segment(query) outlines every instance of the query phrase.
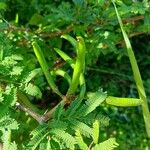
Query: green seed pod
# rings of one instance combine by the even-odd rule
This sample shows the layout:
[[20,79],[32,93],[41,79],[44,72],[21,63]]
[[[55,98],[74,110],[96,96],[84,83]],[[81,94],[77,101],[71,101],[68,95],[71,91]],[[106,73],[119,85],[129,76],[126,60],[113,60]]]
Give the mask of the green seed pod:
[[142,105],[143,101],[141,99],[133,98],[122,98],[110,96],[109,95],[106,99],[106,103],[111,105],[125,107],[134,106],[138,106]]
[[79,36],[78,38],[77,36],[77,44],[76,48],[77,54],[76,61],[73,69],[75,70],[73,72],[71,84],[67,92],[67,95],[73,95],[75,92],[78,86],[79,82],[80,75],[84,72],[85,62],[85,53],[86,49],[84,40],[83,38]]
[[40,47],[36,41],[35,41],[33,42],[32,43],[33,49],[38,61],[39,61],[39,63],[46,78],[48,83],[54,92],[60,96],[62,98],[63,98],[63,94],[61,93],[60,92],[55,83],[52,76],[51,75],[48,70],[49,70],[49,68],[44,56],[44,55]]

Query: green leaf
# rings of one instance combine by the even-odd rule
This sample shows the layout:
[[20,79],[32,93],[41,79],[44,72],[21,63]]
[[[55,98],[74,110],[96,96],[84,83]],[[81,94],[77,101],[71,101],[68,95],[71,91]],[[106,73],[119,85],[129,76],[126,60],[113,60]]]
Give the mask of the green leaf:
[[90,127],[86,124],[80,121],[73,119],[75,118],[70,119],[72,118],[69,119],[70,127],[71,128],[75,130],[78,130],[79,129],[81,133],[82,134],[87,137],[90,137],[92,134],[92,128]]
[[29,142],[26,147],[27,150],[35,150],[40,143],[49,133],[47,130],[48,126],[44,125],[40,125],[40,126],[36,128],[36,129],[31,132],[31,136],[32,134],[33,136]]
[[7,129],[12,129],[10,130],[18,129],[18,124],[15,119],[13,119],[8,116],[4,116],[4,117],[0,119],[0,130]]
[[87,145],[83,140],[82,136],[79,130],[76,130],[75,135],[76,133],[76,138],[75,136],[78,146],[79,144],[79,148],[82,150],[89,150],[88,146]]
[[22,71],[23,71],[23,67],[19,66],[14,66],[12,69],[11,73],[9,74],[12,75],[21,75]]
[[2,91],[3,90],[0,86],[0,103],[4,101],[4,96],[3,98]]
[[68,125],[64,120],[60,121],[62,120],[57,120],[53,119],[53,120],[49,122],[49,127],[53,129],[56,128],[63,130],[66,130],[68,126]]
[[65,116],[69,117],[73,116],[76,112],[77,109],[79,108],[82,101],[83,100],[81,100],[78,98],[76,98],[70,105],[68,109],[66,110],[65,115]]
[[150,32],[150,15],[148,14],[146,14],[144,18],[144,29],[146,29],[149,34]]
[[94,120],[96,121],[93,123],[93,134],[92,135],[93,141],[96,145],[97,143],[98,145],[99,135],[100,124],[98,120]]
[[42,96],[41,90],[40,90],[38,86],[34,85],[31,83],[30,83],[26,85],[24,90],[25,90],[27,94],[34,96],[38,97],[36,98],[41,98]]
[[17,88],[12,85],[7,85],[4,92],[2,96],[4,97],[2,97],[3,99],[2,103],[0,103],[0,111],[1,109],[0,114],[0,119],[2,117],[8,112],[9,108],[9,107],[14,106],[17,100]]
[[2,132],[3,134],[2,138],[3,146],[3,150],[10,150],[8,149],[13,150],[17,150],[17,144],[15,142],[11,142],[11,138],[12,134],[10,129],[5,130],[5,128]]
[[100,122],[101,126],[108,126],[109,124],[110,118],[102,114],[101,115],[100,109],[98,109],[96,110],[91,113],[87,115],[82,119],[84,123],[91,125],[94,124],[92,123],[96,121],[94,120],[98,120]]
[[52,148],[50,144],[50,136],[47,140],[46,139],[44,143],[40,143],[39,148],[39,150],[52,150]]
[[58,129],[54,129],[50,130],[50,132],[51,134],[56,136],[58,139],[62,140],[62,141],[66,146],[67,148],[74,149],[74,145],[76,144],[75,138],[73,136],[66,132],[62,130]]
[[106,99],[107,95],[108,94],[101,92],[103,91],[97,91],[99,92],[92,93],[90,97],[89,96],[89,100],[88,98],[85,103],[76,113],[77,114],[79,115],[77,116],[85,116],[90,113],[94,110],[95,110],[96,106],[97,107]]
[[96,146],[91,149],[93,150],[113,150],[120,145],[116,142],[115,138],[109,138],[109,139],[105,141],[95,145]]
[[30,72],[25,80],[25,83],[27,83],[31,81],[35,76],[43,74],[42,73],[42,72],[41,68],[37,68],[35,69]]
[[60,103],[57,107],[53,115],[53,118],[57,120],[59,120],[61,117],[64,111],[64,107],[63,109],[64,105],[65,104]]
[[37,26],[41,24],[44,24],[45,20],[44,20],[43,16],[42,16],[38,14],[34,14],[29,21],[28,25],[29,24],[32,25],[36,25]]
[[10,149],[11,141],[11,130],[9,129],[7,130],[3,130],[3,143],[4,141],[3,146],[3,150],[6,150]]

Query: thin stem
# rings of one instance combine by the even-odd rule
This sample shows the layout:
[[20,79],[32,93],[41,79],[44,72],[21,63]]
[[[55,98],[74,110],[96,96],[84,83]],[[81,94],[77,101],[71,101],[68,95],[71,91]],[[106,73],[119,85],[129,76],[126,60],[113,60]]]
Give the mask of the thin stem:
[[18,102],[23,104],[24,105],[25,105],[31,109],[36,112],[39,112],[40,114],[40,111],[36,106],[32,104],[26,95],[20,91],[18,91],[17,94],[18,98]]
[[66,105],[65,104],[69,102],[67,100],[65,96],[64,99],[59,102],[58,104],[45,114],[43,116],[45,122],[46,122],[51,119],[53,114],[58,106],[58,105],[62,104]]
[[106,68],[108,69],[102,68],[98,69],[100,68],[86,67],[86,69],[93,71],[94,71],[106,74],[116,75],[127,79],[131,81],[132,79],[132,77],[128,75],[126,75],[122,73],[117,72],[113,70]]
[[38,114],[39,113],[35,113],[33,110],[22,104],[17,102],[16,105],[17,108],[27,113],[32,117],[38,122],[41,124],[44,122],[46,121],[44,119],[43,121],[43,116]]

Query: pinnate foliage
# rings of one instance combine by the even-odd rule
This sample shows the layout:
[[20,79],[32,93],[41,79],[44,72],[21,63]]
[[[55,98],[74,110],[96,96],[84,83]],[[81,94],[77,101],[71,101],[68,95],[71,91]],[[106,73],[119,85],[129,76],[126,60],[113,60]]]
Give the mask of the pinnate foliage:
[[[102,116],[96,119],[98,119],[97,121],[93,120],[93,116],[95,108],[99,106],[105,99],[107,95],[101,91],[97,92],[92,94],[92,96],[88,99],[85,102],[78,99],[74,100],[67,110],[65,110],[62,104],[57,107],[55,112],[51,121],[48,122],[48,124],[44,124],[39,126],[34,130],[33,130],[31,134],[32,136],[31,140],[27,146],[27,148],[30,147],[34,150],[41,142],[42,141],[46,140],[45,141],[49,142],[51,148],[54,149],[58,149],[58,144],[60,148],[73,149],[80,147],[81,149],[88,148],[87,144],[83,142],[83,137],[87,137],[91,139],[91,143],[92,141],[92,136],[95,143],[96,144],[98,144],[100,126],[99,125],[100,122],[103,125],[109,124],[109,120],[107,117],[107,123],[106,122],[106,117],[105,117],[100,113],[98,113],[97,116],[100,114]],[[103,149],[107,148],[111,148],[112,149],[119,145],[113,140],[115,139],[110,139],[104,143],[99,143],[102,144]],[[75,108],[72,106],[76,106],[76,111],[71,108]],[[50,136],[50,141],[46,139]],[[97,147],[102,147],[99,145],[94,145]],[[98,99],[95,103],[94,99]],[[56,142],[57,144],[55,145],[52,144]],[[81,109],[83,113],[81,115]],[[84,105],[84,109],[82,109],[82,108]],[[80,104],[78,104],[79,102],[80,100]],[[86,104],[82,105],[82,103]],[[88,124],[85,122],[89,122]],[[92,148],[95,149],[95,147]],[[102,119],[105,118],[104,120]],[[88,121],[91,120],[93,121]]]
[[[119,0],[113,1],[107,1],[103,0],[95,1],[91,0],[85,1],[86,0],[58,1],[47,0],[41,1],[37,0],[29,1],[18,1],[20,0],[11,1],[3,0],[0,4],[0,111],[0,144],[3,143],[3,149],[27,149],[31,150],[38,149],[42,150],[59,149],[73,149],[112,150],[119,146],[113,136],[105,141],[101,140],[101,129],[109,125],[109,118],[101,113],[101,108],[107,104],[126,107],[133,106],[143,106],[143,98],[122,98],[110,96],[100,90],[95,90],[95,85],[98,87],[110,83],[108,82],[99,84],[103,77],[98,76],[96,82],[88,80],[88,69],[93,65],[98,65],[100,56],[104,57],[99,64],[104,63],[103,59],[116,56],[118,60],[129,55],[124,51],[121,30],[126,34],[127,45],[130,45],[128,37],[140,35],[148,34],[150,30],[149,25],[150,2],[148,0],[138,1],[132,1],[128,0],[124,1]],[[53,109],[55,110],[51,117],[47,120],[36,122],[34,116],[39,117],[43,113],[42,117]],[[119,13],[117,17],[112,2],[115,2]],[[121,17],[123,24],[121,28],[119,27],[117,18]],[[87,93],[88,88],[96,92]],[[41,51],[38,56],[36,53],[37,48]],[[47,90],[50,94],[44,100]],[[60,59],[60,64],[54,64]],[[29,114],[23,113],[21,108]],[[69,102],[64,100],[69,97]],[[126,47],[131,51],[131,47]],[[112,70],[107,68],[107,71]],[[61,101],[57,106],[58,101]],[[58,87],[54,84],[57,83]],[[91,71],[95,75],[95,72]]]
[[[38,148],[41,149],[45,148],[50,149],[78,149],[82,144],[86,145],[90,145],[90,143],[85,144],[83,139],[81,141],[78,139],[89,138],[92,143],[92,137],[96,144],[98,144],[99,135],[98,134],[100,129],[99,125],[95,126],[94,122],[96,118],[97,122],[102,124],[102,126],[107,126],[109,123],[109,118],[105,117],[101,113],[96,111],[96,107],[97,109],[105,100],[108,95],[100,90],[92,93],[85,99],[81,98],[80,96],[75,99],[66,110],[64,106],[66,104],[60,103],[57,107],[52,118],[48,123],[44,123],[40,125],[32,131],[30,137],[31,137],[30,141],[26,144],[22,144],[21,148],[26,149],[33,150]],[[33,79],[34,79],[43,75],[41,68],[34,68],[31,70],[26,66],[23,65],[24,57],[23,55],[13,54],[14,47],[9,46],[2,54],[2,57],[0,65],[2,66],[1,73],[2,80],[1,85],[1,93],[0,97],[1,101],[1,109],[0,116],[2,117],[1,122],[1,130],[3,135],[2,142],[3,140],[3,145],[5,149],[17,149],[17,144],[11,140],[13,130],[18,130],[18,124],[16,120],[8,116],[15,110],[15,105],[19,102],[23,103],[22,97],[19,97],[20,93],[25,93],[39,98],[42,96],[39,86],[34,84]],[[26,103],[26,100],[24,104],[28,105],[30,102]],[[7,42],[5,35],[3,37]],[[11,82],[8,85],[7,81]],[[5,74],[8,70],[7,75]],[[9,51],[9,53],[6,52]]]

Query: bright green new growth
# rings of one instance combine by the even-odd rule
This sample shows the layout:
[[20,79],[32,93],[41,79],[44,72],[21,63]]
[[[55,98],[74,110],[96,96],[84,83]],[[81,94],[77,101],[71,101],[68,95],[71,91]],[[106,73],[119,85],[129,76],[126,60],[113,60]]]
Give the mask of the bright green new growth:
[[76,137],[75,137],[78,144],[81,150],[88,150],[89,149],[87,145],[84,141],[82,136],[79,130],[77,130],[75,134],[76,134]]
[[146,95],[143,84],[139,69],[137,63],[133,50],[128,37],[124,29],[122,21],[120,17],[116,6],[114,2],[112,1],[113,4],[116,12],[117,16],[120,26],[124,39],[126,44],[128,56],[130,60],[131,65],[133,73],[137,88],[139,96],[140,99],[143,100],[142,108],[143,112],[143,115],[145,123],[146,129],[148,136],[149,138],[150,136],[150,114],[147,101]]
[[44,74],[48,82],[48,83],[54,92],[60,96],[62,99],[63,97],[63,96],[60,92],[55,84],[53,79],[51,75],[48,70],[49,70],[49,68],[47,64],[41,49],[38,44],[38,43],[34,41],[32,44],[33,48],[33,49],[38,60],[40,64]]
[[109,139],[105,141],[95,145],[96,146],[91,149],[93,150],[113,150],[120,145],[116,142],[115,138],[109,138]]
[[79,130],[76,131],[76,137],[75,137],[77,141],[77,145],[78,144],[80,149],[83,150],[90,150],[88,149],[95,150],[112,150],[119,146],[120,145],[116,142],[115,138],[109,138],[109,139],[105,141],[100,143],[98,142],[99,138],[99,135],[100,125],[98,120],[95,120],[95,122],[93,122],[93,129],[92,127],[93,132],[92,136],[93,140],[90,145],[89,147],[86,143],[85,143],[81,134]]
[[3,144],[3,149],[5,150],[9,149],[13,149],[14,148],[14,150],[17,150],[17,146],[15,145],[14,144],[15,147],[12,146],[14,145],[10,145],[12,144],[11,141],[11,130],[9,129],[7,130],[5,130],[3,136],[3,138],[5,142]]

